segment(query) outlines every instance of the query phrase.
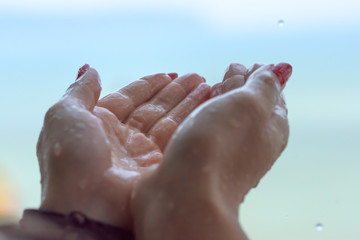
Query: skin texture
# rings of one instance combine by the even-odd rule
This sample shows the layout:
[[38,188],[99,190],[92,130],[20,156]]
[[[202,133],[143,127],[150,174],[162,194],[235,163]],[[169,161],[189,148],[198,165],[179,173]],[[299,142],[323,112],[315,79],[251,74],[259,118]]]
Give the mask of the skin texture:
[[76,210],[86,213],[89,217],[127,229],[132,229],[132,217],[130,211],[130,198],[134,181],[148,171],[156,167],[163,157],[163,151],[176,128],[190,112],[200,104],[209,98],[210,86],[204,83],[203,78],[195,74],[189,74],[176,79],[177,74],[158,74],[145,77],[98,101],[101,89],[99,75],[94,69],[90,69],[73,84],[69,88],[60,101],[50,108],[45,117],[44,125],[38,141],[37,150],[41,174],[42,192],[42,199],[41,208],[66,213]]
[[163,239],[248,239],[238,221],[238,208],[248,191],[257,185],[260,180],[273,164],[285,147],[287,143],[289,131],[286,105],[281,93],[282,88],[278,78],[272,71],[274,65],[263,65],[255,64],[248,70],[240,64],[232,64],[228,69],[221,84],[214,85],[212,92],[214,98],[205,103],[192,113],[178,129],[174,135],[165,152],[163,163],[151,175],[145,176],[137,184],[134,203],[135,229],[138,239],[154,240]]
[[[273,65],[254,65],[248,69],[241,64],[231,64],[225,74],[223,81],[212,88],[205,84],[200,76],[193,74],[183,76],[159,74],[146,77],[98,101],[101,89],[97,72],[93,68],[88,71],[70,87],[62,99],[47,112],[37,149],[42,179],[42,208],[64,213],[76,210],[81,211],[92,218],[134,231],[138,240],[178,239],[247,239],[238,221],[238,208],[248,191],[255,186],[270,168],[286,146],[289,132],[286,104],[281,93],[282,87],[278,78],[272,71]],[[211,94],[212,99],[205,102]]]

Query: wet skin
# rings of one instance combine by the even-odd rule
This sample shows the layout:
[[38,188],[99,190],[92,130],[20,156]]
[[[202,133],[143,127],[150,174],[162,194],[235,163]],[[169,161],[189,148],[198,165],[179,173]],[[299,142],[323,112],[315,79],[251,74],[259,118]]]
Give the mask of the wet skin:
[[82,211],[90,217],[127,229],[132,229],[132,217],[130,211],[130,197],[133,187],[134,180],[146,172],[156,167],[163,157],[163,151],[176,128],[191,111],[209,98],[210,86],[204,83],[204,79],[196,74],[189,74],[178,78],[172,74],[173,80],[168,74],[159,74],[148,76],[136,81],[114,93],[108,95],[98,101],[101,89],[99,76],[94,69],[90,69],[70,87],[60,101],[50,108],[46,115],[44,125],[39,138],[37,150],[42,179],[42,199],[41,208],[67,213],[74,210]]
[[[249,190],[255,186],[272,165],[286,145],[288,136],[287,110],[281,92],[284,86],[273,72],[273,65],[255,65],[248,69],[239,64],[232,64],[228,69],[221,84],[217,84],[211,90],[199,75],[191,74],[172,80],[168,75],[160,74],[147,77],[126,87],[118,92],[109,95],[98,101],[100,90],[99,79],[95,70],[91,69],[68,89],[63,98],[48,111],[38,145],[38,155],[42,177],[42,207],[64,213],[75,210],[82,211],[92,218],[135,231],[137,239],[209,239],[247,239],[238,222],[238,207]],[[212,98],[192,112],[199,105],[209,98],[210,90]]]

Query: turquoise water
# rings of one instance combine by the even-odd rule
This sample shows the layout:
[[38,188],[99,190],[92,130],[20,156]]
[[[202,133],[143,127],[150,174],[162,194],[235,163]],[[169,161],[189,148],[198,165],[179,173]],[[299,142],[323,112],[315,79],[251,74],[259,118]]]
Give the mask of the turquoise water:
[[[175,11],[142,11],[117,14],[112,13],[81,15],[24,14],[5,12],[0,15],[0,105],[1,109],[0,128],[0,163],[2,172],[6,172],[16,188],[18,213],[25,207],[37,207],[40,200],[40,180],[35,152],[35,146],[45,112],[62,94],[75,78],[78,67],[88,63],[99,71],[102,78],[104,94],[111,92],[145,75],[160,72],[177,72],[181,74],[196,72],[204,76],[211,85],[220,81],[227,65],[232,62],[239,62],[249,66],[255,62],[274,63],[286,61],[292,64],[294,71],[285,91],[288,106],[291,131],[289,145],[282,156],[256,189],[251,192],[241,210],[245,228],[252,239],[358,239],[360,232],[357,227],[356,218],[360,213],[360,195],[357,184],[360,180],[359,170],[360,100],[359,58],[360,54],[360,21],[347,22],[335,21],[328,24],[313,22],[293,23],[284,19],[284,26],[279,27],[277,18],[252,25],[251,21],[234,29],[214,27],[193,15]],[[315,231],[318,223],[323,224],[323,231]]]

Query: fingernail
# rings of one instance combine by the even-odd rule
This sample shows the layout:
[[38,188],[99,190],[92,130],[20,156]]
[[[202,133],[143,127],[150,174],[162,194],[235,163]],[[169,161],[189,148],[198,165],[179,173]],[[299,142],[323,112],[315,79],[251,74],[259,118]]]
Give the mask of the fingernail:
[[82,76],[90,69],[90,65],[88,64],[83,65],[78,71],[78,74],[76,80],[80,78]]
[[292,67],[290,64],[284,63],[279,63],[272,69],[273,73],[277,76],[281,84],[281,86],[284,86],[290,77],[292,73]]
[[178,74],[176,73],[168,73],[168,76],[173,80],[177,78],[178,76]]

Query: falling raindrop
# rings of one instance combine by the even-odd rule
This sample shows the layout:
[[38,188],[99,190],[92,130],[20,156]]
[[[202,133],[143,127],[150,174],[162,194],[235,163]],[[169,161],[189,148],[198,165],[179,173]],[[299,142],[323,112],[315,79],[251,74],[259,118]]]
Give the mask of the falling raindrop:
[[323,224],[322,223],[318,223],[315,225],[315,229],[320,232],[321,231],[323,230]]
[[283,21],[285,20],[280,20],[278,21],[278,25],[280,28],[284,27],[285,22]]

